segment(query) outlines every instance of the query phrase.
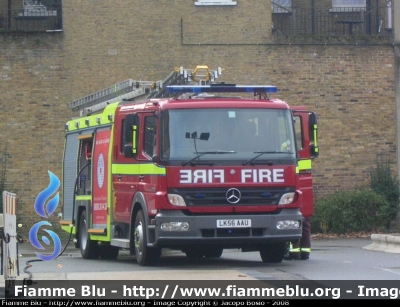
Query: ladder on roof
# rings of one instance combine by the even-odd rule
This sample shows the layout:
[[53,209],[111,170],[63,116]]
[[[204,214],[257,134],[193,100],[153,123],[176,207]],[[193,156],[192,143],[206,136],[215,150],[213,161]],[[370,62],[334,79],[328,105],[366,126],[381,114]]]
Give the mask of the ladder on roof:
[[222,70],[219,66],[216,70],[210,70],[208,66],[200,65],[192,70],[181,67],[177,68],[166,78],[162,81],[138,81],[130,79],[120,82],[104,89],[81,98],[68,103],[68,108],[74,111],[80,111],[80,116],[86,116],[101,111],[108,105],[115,102],[144,98],[148,99],[153,98],[159,98],[171,96],[167,91],[167,86],[174,85],[184,85],[196,83],[203,85],[211,84],[222,74]]

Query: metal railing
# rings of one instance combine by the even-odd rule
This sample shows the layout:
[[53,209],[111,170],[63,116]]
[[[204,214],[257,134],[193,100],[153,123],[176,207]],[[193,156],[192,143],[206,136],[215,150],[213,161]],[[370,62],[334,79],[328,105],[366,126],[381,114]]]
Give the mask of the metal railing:
[[22,1],[10,1],[10,6],[6,5],[0,5],[0,32],[39,32],[58,31],[62,31],[62,7],[61,0],[47,0],[42,2],[38,1],[24,1],[31,4],[22,5]]
[[321,1],[303,1],[303,5],[293,6],[294,0],[291,6],[278,7],[273,10],[272,17],[273,24],[272,31],[276,37],[283,36],[299,37],[304,36],[323,36],[327,37],[336,36],[370,36],[374,35],[385,36],[392,36],[393,30],[393,8],[392,1],[380,1],[378,5],[372,5],[368,0],[366,7],[333,7],[324,2],[325,6],[321,4]]
[[[332,7],[331,1],[299,1],[293,0],[285,2],[281,0],[272,0],[272,31],[276,38],[282,37],[321,36],[329,37],[336,36],[370,36],[374,35],[387,36],[393,36],[393,0],[366,1],[367,5],[363,7]],[[25,1],[32,4],[23,6],[21,1],[12,0],[10,6],[0,4],[0,32],[33,32],[62,31],[62,7],[61,0]]]

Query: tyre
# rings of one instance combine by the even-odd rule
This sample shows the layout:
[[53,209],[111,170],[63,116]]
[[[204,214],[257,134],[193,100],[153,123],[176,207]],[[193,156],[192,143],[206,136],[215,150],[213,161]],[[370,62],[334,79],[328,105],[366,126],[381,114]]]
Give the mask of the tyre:
[[281,263],[284,258],[286,251],[286,243],[284,242],[277,242],[279,243],[274,243],[268,244],[262,249],[260,250],[260,254],[261,258],[264,263]]
[[100,249],[100,259],[115,260],[118,256],[120,248],[115,246],[101,246]]
[[223,249],[221,248],[216,247],[212,247],[207,249],[204,251],[204,256],[207,258],[220,258],[223,252]]
[[189,248],[184,250],[185,255],[186,253],[187,258],[192,259],[198,259],[203,257],[204,255],[203,251],[200,249],[195,247],[191,247]]
[[301,260],[308,260],[310,255],[310,253],[308,252],[301,252],[300,257]]
[[88,228],[89,228],[86,210],[83,210],[80,217],[79,228],[79,243],[81,254],[84,259],[97,259],[99,256],[99,247],[97,243],[98,242],[92,241],[90,240],[90,236],[88,233]]
[[134,224],[133,233],[134,246],[137,263],[142,266],[147,266],[153,264],[157,258],[161,255],[161,248],[147,247],[147,242],[146,225],[144,215],[142,210],[139,210],[136,215]]

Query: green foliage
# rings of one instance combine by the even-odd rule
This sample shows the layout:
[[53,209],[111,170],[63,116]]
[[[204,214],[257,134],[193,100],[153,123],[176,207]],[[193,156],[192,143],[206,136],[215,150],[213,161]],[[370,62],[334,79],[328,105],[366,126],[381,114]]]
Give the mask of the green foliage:
[[316,201],[315,206],[315,213],[311,221],[313,232],[328,232],[338,234],[342,234],[349,232],[389,230],[391,222],[397,217],[399,208],[400,184],[396,177],[392,173],[391,165],[395,165],[390,160],[388,155],[381,154],[377,156],[376,167],[370,173],[370,182],[368,188],[363,187],[350,191],[340,191]]
[[388,156],[382,155],[378,155],[376,164],[376,168],[371,171],[370,176],[370,188],[377,193],[381,195],[386,199],[390,206],[389,210],[390,220],[386,226],[386,228],[389,228],[390,222],[396,218],[399,208],[399,199],[400,195],[399,182],[396,177],[392,173],[391,166],[393,164]]
[[342,234],[349,232],[370,231],[375,231],[385,228],[392,219],[390,206],[387,200],[381,195],[370,189],[362,189],[354,191],[342,191],[321,199],[317,201],[315,208],[315,212],[314,216],[311,220],[313,232],[321,232],[326,231],[331,233]]

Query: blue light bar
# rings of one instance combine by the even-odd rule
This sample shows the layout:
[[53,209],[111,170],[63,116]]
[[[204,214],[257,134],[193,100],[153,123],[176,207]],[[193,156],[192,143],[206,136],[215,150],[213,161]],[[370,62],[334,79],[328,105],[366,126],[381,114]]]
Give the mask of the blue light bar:
[[197,85],[176,85],[166,86],[168,93],[200,93],[215,92],[220,93],[225,92],[233,92],[238,93],[236,92],[259,93],[273,93],[277,92],[277,86],[261,85],[224,85],[216,84],[214,85],[207,85],[203,86]]

